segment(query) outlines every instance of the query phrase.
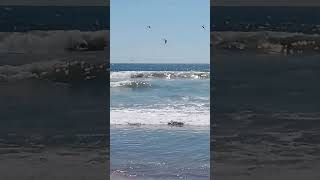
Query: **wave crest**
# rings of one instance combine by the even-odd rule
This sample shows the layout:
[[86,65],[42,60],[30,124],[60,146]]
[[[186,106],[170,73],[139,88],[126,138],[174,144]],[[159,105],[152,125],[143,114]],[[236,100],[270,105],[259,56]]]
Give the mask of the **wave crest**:
[[93,51],[104,50],[108,46],[109,42],[109,34],[107,30],[95,31],[90,31],[86,32],[77,30],[58,30],[56,31],[41,31],[19,32],[0,32],[0,53],[18,54],[37,53],[45,53],[50,54],[59,53],[67,51]]
[[119,72],[111,72],[111,79],[125,79],[132,78],[130,79],[143,78],[151,78],[170,79],[177,79],[181,78],[188,79],[206,79],[210,78],[210,72],[204,72],[184,71],[179,71],[181,72],[175,71],[123,71]]
[[278,54],[293,55],[298,54],[303,55],[313,53],[320,53],[320,35],[310,35],[299,33],[275,32],[266,31],[256,32],[227,32],[212,32],[211,35],[212,40],[211,45],[216,49],[222,49],[232,51],[241,51],[272,54]]
[[119,81],[117,82],[111,82],[110,85],[111,88],[122,88],[120,87],[127,88],[148,88],[153,86],[148,82],[142,81]]
[[100,79],[106,82],[107,76],[107,71],[106,64],[93,64],[82,61],[81,62],[77,61],[48,61],[44,62],[39,62],[21,65],[19,66],[6,65],[0,66],[0,82],[8,82],[21,80],[28,79],[35,79],[50,80],[58,82],[68,82],[86,80]]

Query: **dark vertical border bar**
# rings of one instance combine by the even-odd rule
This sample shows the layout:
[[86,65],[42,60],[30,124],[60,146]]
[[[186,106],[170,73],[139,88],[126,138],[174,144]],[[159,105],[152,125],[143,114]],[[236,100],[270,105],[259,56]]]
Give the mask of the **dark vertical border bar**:
[[109,38],[107,52],[107,91],[107,104],[106,108],[107,114],[107,118],[106,120],[108,121],[107,134],[107,136],[108,134],[106,143],[107,145],[107,162],[106,160],[107,166],[107,178],[108,180],[112,178],[110,178],[111,173],[110,169],[111,165],[110,156],[110,125],[111,127],[110,120],[110,99],[111,95],[110,88],[110,79],[111,81],[110,74],[111,69],[110,54],[110,18],[111,14],[110,7],[110,0],[108,0],[108,17],[106,18],[106,22],[107,20],[109,26],[108,30],[108,36]]
[[28,1],[21,0],[6,4],[1,1],[0,6],[0,96],[0,156],[2,163],[0,163],[0,179],[90,179],[101,180],[110,179],[110,161],[109,157],[110,139],[110,87],[110,47],[109,43],[110,29],[110,7],[109,2],[99,2],[45,1],[32,3]]
[[286,179],[319,179],[318,170],[320,166],[319,153],[320,137],[319,133],[320,113],[319,93],[320,89],[319,83],[320,67],[319,59],[320,53],[320,12],[319,14],[320,4],[314,1],[296,1],[292,3],[288,1],[231,1],[225,0],[215,4],[211,4],[211,69],[213,77],[211,91],[211,148],[211,179],[224,179],[233,180],[244,179],[248,180],[265,179],[281,180]]
[[213,104],[214,104],[214,99],[215,95],[214,90],[215,82],[214,75],[215,71],[214,70],[213,55],[214,53],[212,47],[212,38],[211,34],[214,29],[213,28],[213,22],[212,24],[213,18],[213,3],[214,2],[210,1],[210,179],[213,180],[214,178],[214,108],[215,108]]

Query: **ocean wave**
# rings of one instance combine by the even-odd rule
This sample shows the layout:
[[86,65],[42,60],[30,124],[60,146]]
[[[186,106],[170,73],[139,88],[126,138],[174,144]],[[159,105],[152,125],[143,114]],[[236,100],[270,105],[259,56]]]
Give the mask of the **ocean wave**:
[[[209,101],[210,99],[210,97],[209,96],[205,97],[199,96],[176,96],[177,99],[185,101]],[[173,96],[172,98],[174,98]]]
[[18,32],[0,32],[0,53],[15,54],[43,53],[53,54],[54,53],[59,53],[67,51],[95,51],[104,50],[108,46],[109,42],[109,34],[107,30],[95,31],[91,31],[67,30],[58,30],[54,31],[40,31]]
[[87,62],[81,61],[47,61],[43,62],[36,62],[17,66],[7,65],[0,66],[0,82],[9,82],[22,80],[29,79],[35,79],[50,80],[60,82],[65,82],[77,80],[103,79],[105,81],[107,78],[107,71],[106,64],[91,64]]
[[151,78],[170,79],[209,79],[210,77],[210,72],[205,72],[185,71],[121,71],[119,72],[111,72],[110,78],[113,79],[125,79],[132,78],[130,79],[141,78]]
[[192,108],[186,108],[181,110],[173,109],[112,109],[110,116],[110,124],[117,125],[139,124],[142,125],[166,125],[170,122],[181,122],[185,125],[202,126],[206,126],[210,125],[210,111],[208,110],[198,111]]
[[120,81],[114,82],[110,82],[110,87],[113,88],[121,88],[119,87],[124,88],[148,88],[153,86],[148,82],[144,81],[132,81],[128,80],[126,81]]
[[211,45],[216,49],[221,49],[233,51],[239,51],[263,53],[272,54],[297,55],[303,55],[315,53],[320,53],[320,35],[309,35],[301,33],[274,32],[269,31],[249,32],[237,32],[226,31],[222,32],[211,32]]

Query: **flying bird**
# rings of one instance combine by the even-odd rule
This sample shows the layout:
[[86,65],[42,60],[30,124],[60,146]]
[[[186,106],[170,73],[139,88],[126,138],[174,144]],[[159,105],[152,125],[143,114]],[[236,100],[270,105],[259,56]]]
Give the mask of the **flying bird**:
[[167,39],[163,39],[165,38],[161,39],[164,40],[164,43],[167,44]]
[[147,26],[146,28],[151,30],[151,26]]
[[203,25],[202,24],[202,28],[206,30],[205,26]]

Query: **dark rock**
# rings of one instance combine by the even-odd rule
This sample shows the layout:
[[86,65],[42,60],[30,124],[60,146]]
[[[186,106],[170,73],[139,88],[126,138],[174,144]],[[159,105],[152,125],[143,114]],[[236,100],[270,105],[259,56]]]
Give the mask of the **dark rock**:
[[181,127],[185,124],[182,122],[175,121],[171,121],[167,123],[169,124],[167,125],[172,126],[176,126]]

